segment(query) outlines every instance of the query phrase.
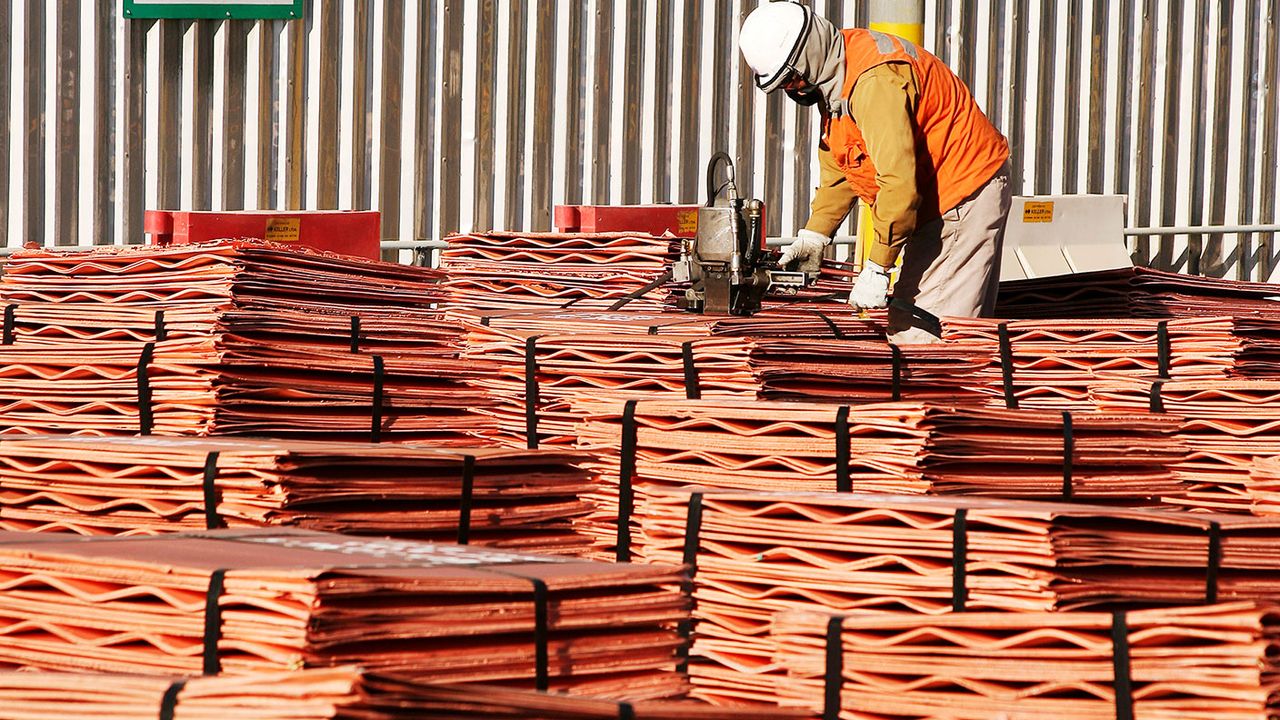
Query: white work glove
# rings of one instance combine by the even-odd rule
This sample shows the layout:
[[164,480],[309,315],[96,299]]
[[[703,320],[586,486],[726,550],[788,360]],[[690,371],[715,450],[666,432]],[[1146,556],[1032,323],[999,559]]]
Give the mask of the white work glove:
[[832,242],[831,238],[810,230],[803,229],[798,232],[798,238],[785,248],[779,261],[779,265],[785,268],[792,260],[800,260],[798,268],[802,272],[817,274],[820,270],[825,248]]
[[882,308],[887,305],[889,284],[890,280],[888,270],[874,262],[868,260],[856,281],[849,297],[849,304],[858,309],[867,309]]

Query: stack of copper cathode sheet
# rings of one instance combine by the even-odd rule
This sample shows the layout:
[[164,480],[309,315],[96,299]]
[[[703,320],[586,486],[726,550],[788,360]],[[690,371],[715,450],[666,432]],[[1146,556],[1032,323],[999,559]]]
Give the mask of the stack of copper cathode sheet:
[[[1280,539],[1280,520],[1230,515],[1178,513],[1077,504],[959,498],[683,490],[653,494],[641,500],[635,552],[641,560],[663,563],[684,562],[694,567],[695,626],[690,670],[696,696],[716,701],[775,701],[789,665],[778,660],[769,633],[777,612],[807,610],[841,613],[911,613],[932,618],[955,612],[1000,612],[1009,624],[1023,622],[1018,615],[1125,606],[1193,605],[1240,600],[1269,600],[1280,590],[1280,556],[1270,550]],[[942,658],[924,655],[918,663],[926,668]]]
[[473,410],[491,403],[467,381],[486,370],[483,363],[459,358],[461,332],[428,307],[440,297],[438,271],[288,249],[251,240],[170,247],[119,247],[80,251],[24,251],[7,259],[0,296],[7,305],[0,359],[0,418],[11,432],[48,432],[194,434],[264,434],[358,440],[412,440],[467,444],[466,434],[484,429],[491,421]]
[[1122,318],[1175,318],[1225,316],[1268,318],[1280,317],[1280,306],[1273,298],[1277,296],[1275,284],[1239,281],[1169,272],[1142,267],[1116,269],[1070,274],[1002,283],[995,313],[996,317],[1036,319],[1077,318],[1111,319]]
[[1252,463],[1247,487],[1252,503],[1252,510],[1259,515],[1273,516],[1280,515],[1280,451],[1255,459]]
[[579,428],[579,447],[599,459],[591,464],[602,478],[599,491],[588,496],[596,510],[580,522],[608,554],[617,536],[617,520],[630,514],[618,497],[689,486],[758,490],[886,492],[916,495],[976,495],[1017,498],[1072,498],[1128,504],[1156,504],[1159,498],[1178,495],[1182,486],[1166,466],[1184,459],[1187,453],[1172,435],[1181,426],[1177,418],[1133,412],[1078,414],[905,402],[847,406],[812,403],[776,403],[729,400],[651,401],[628,403],[581,403],[578,410],[589,419]]
[[26,533],[0,534],[0,664],[21,668],[177,675],[228,673],[236,675],[357,663],[368,670],[435,682],[486,682],[616,698],[651,699],[681,695],[685,681],[673,671],[680,642],[674,626],[688,615],[687,600],[676,587],[681,577],[678,567],[593,563],[486,548],[368,539],[303,530],[217,530],[195,535],[93,539]]
[[781,685],[782,702],[818,713],[826,720],[917,717],[969,719],[1004,718],[1053,718],[1057,720],[1098,720],[1116,718],[1263,720],[1280,714],[1280,668],[1274,648],[1280,643],[1279,606],[1244,601],[1196,608],[1137,610],[1125,613],[958,613],[940,617],[905,614],[858,614],[843,616],[801,611],[779,613],[774,623],[775,662],[788,673]]
[[449,274],[445,286],[449,305],[471,309],[497,309],[534,306],[552,309],[572,302],[599,309],[635,295],[627,307],[637,310],[656,310],[664,306],[668,265],[678,254],[678,238],[631,233],[487,233],[454,235],[447,238],[448,246],[441,254],[441,267]]
[[1280,455],[1280,380],[1246,379],[1218,379],[1214,380],[1126,381],[1099,381],[1090,389],[1093,404],[1105,411],[1124,412],[1145,411],[1166,412],[1183,420],[1178,436],[1189,452],[1186,460],[1170,465],[1173,472],[1184,482],[1185,490],[1177,497],[1166,498],[1166,502],[1189,507],[1228,512],[1251,512],[1256,505],[1249,475],[1256,459]]
[[594,488],[592,477],[578,466],[586,457],[562,450],[434,449],[401,445],[230,438],[121,438],[36,436],[0,442],[0,530],[76,532],[87,535],[124,535],[203,530],[217,527],[283,526],[366,535],[385,535],[543,551],[578,552],[588,543],[571,525],[591,507],[578,497]]
[[[628,715],[646,720],[756,720],[760,709],[719,708],[689,701],[654,700],[630,702],[585,696],[561,696],[491,685],[462,685],[419,682],[369,673],[355,666],[341,666],[333,668],[261,673],[250,676],[221,676],[179,678],[73,673],[0,672],[0,696],[6,717],[35,720],[76,717],[93,718],[173,717],[188,720],[226,720],[237,716],[257,720],[346,720],[352,718],[420,720],[452,720],[460,718],[507,718],[511,720],[611,720]],[[811,718],[810,712],[777,710],[775,717]]]
[[1172,378],[1222,378],[1245,372],[1240,363],[1269,344],[1249,337],[1253,329],[1230,317],[1170,320],[1033,320],[1007,321],[980,319],[950,318],[945,321],[945,337],[949,341],[983,345],[989,350],[990,363],[981,374],[983,385],[991,403],[1005,406],[1074,409],[1090,409],[1089,386],[1101,377]]
[[799,337],[682,335],[594,332],[577,324],[560,333],[540,333],[492,325],[471,327],[467,355],[499,364],[498,371],[475,382],[500,401],[492,411],[497,421],[497,441],[525,444],[573,442],[581,415],[572,404],[585,399],[690,398],[828,399],[848,402],[902,399],[954,399],[977,392],[969,390],[974,374],[989,361],[982,350],[962,343],[894,347],[883,341],[835,340]]
[[884,340],[886,336],[886,318],[882,312],[864,319],[846,309],[841,312],[831,312],[798,306],[760,312],[752,316],[708,316],[682,312],[610,311],[598,311],[568,308],[550,310],[520,309],[497,311],[470,311],[454,309],[448,313],[448,320],[462,324],[490,328],[494,332],[545,334],[564,334],[589,331],[621,335],[649,335],[699,337],[736,337],[745,336],[811,338],[846,340]]

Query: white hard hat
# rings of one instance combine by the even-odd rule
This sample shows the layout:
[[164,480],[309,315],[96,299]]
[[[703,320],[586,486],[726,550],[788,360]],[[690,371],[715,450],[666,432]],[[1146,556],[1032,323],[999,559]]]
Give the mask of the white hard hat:
[[740,51],[754,72],[757,85],[765,92],[771,92],[779,87],[794,68],[795,63],[809,33],[812,21],[810,8],[790,0],[773,0],[763,3],[750,13],[741,26],[738,43]]

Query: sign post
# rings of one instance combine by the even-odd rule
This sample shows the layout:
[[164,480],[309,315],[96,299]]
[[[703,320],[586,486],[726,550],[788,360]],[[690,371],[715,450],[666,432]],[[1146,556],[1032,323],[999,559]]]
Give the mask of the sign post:
[[127,19],[244,19],[248,20],[267,19],[299,19],[303,17],[304,0],[223,0],[219,2],[204,2],[197,0],[123,0],[123,17]]

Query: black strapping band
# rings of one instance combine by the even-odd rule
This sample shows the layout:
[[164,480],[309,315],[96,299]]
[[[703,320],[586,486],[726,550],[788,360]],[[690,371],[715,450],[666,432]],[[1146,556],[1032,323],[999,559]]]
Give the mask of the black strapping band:
[[823,720],[839,720],[842,707],[841,693],[844,680],[843,625],[844,617],[838,616],[829,619],[826,634],[826,663],[824,681],[824,689]]
[[528,578],[533,586],[533,595],[535,610],[535,626],[534,630],[535,652],[535,689],[544,692],[549,689],[549,592],[545,581],[537,578]]
[[1113,685],[1115,696],[1115,720],[1134,720],[1134,704],[1132,692],[1131,662],[1129,638],[1129,630],[1124,612],[1117,611],[1113,613],[1112,627],[1111,631],[1113,646]]
[[539,445],[538,430],[538,417],[539,387],[537,377],[538,367],[536,354],[537,342],[540,336],[533,336],[526,339],[525,348],[525,409],[526,431],[526,448],[531,449],[538,449]]
[[204,510],[206,529],[211,530],[221,528],[222,524],[218,509],[218,495],[216,485],[218,470],[218,462],[220,454],[217,450],[207,454],[203,472],[202,482]]
[[140,354],[136,371],[139,420],[139,434],[144,435],[150,435],[153,429],[154,421],[152,402],[152,391],[148,372],[148,368],[154,358],[154,342],[149,342],[144,345]]
[[589,299],[585,295],[574,298],[559,306],[559,309],[565,309],[570,308],[576,304],[584,300]]
[[1219,576],[1222,562],[1221,525],[1219,521],[1210,521],[1208,527],[1208,550],[1206,570],[1205,604],[1214,604],[1218,602],[1219,588]]
[[359,353],[360,347],[361,319],[356,315],[350,316],[349,345],[351,353]]
[[156,310],[154,316],[154,342],[160,342],[167,339],[167,329],[165,323],[165,310]]
[[849,422],[850,406],[840,406],[837,411],[835,426],[835,455],[836,491],[843,493],[853,492],[850,470],[851,454],[851,442]]
[[967,509],[961,508],[956,511],[953,519],[952,560],[953,581],[952,594],[952,608],[956,613],[965,611],[968,597],[967,586],[967,549],[968,541],[967,518]]
[[901,400],[902,396],[902,385],[904,362],[903,356],[900,349],[896,344],[890,343],[892,370],[892,400],[896,402]]
[[535,663],[535,688],[542,693],[549,689],[549,634],[550,630],[549,613],[549,591],[546,582],[542,579],[505,570],[488,567],[483,569],[490,573],[516,578],[530,582],[532,586],[535,615],[534,625]]
[[631,703],[621,702],[618,705],[618,720],[635,720],[636,716],[634,708]]
[[843,333],[835,322],[828,315],[816,310],[812,312],[827,325],[831,332],[835,340],[846,340],[847,336]]
[[463,460],[459,509],[459,517],[457,533],[457,544],[466,546],[469,542],[473,500],[476,458],[472,455],[464,455]]
[[659,333],[661,326],[653,325],[655,326],[649,326],[647,330],[647,334],[651,336],[655,336],[659,335]]
[[481,325],[485,327],[489,327],[490,325],[491,317],[486,315],[481,317],[480,320]]
[[1168,329],[1168,321],[1158,321],[1157,327],[1158,378],[1167,379],[1171,378],[1171,344]]
[[1008,409],[1015,409],[1019,406],[1015,391],[1013,377],[1014,370],[1010,335],[1007,323],[999,323],[998,328],[999,350],[1002,374],[1004,398]]
[[16,310],[18,306],[15,304],[8,304],[5,308],[4,313],[3,336],[2,345],[13,345],[15,341]]
[[630,400],[625,403],[622,419],[621,451],[619,461],[619,505],[616,532],[615,561],[628,563],[631,559],[631,520],[634,509],[634,477],[636,472],[637,446],[637,428],[635,416],[638,401]]
[[693,352],[693,341],[687,341],[682,344],[682,359],[686,394],[686,398],[696,400],[701,398],[700,383],[697,369],[695,364]]
[[636,290],[609,306],[607,311],[616,312],[631,302],[658,288],[672,279],[673,274],[671,269],[667,269],[660,275],[644,286]]
[[372,443],[380,443],[383,423],[385,367],[383,358],[379,355],[371,356],[373,364],[373,383],[371,405],[371,414],[370,437]]
[[1063,473],[1062,496],[1064,500],[1070,500],[1074,497],[1073,466],[1075,443],[1072,412],[1063,410],[1062,414],[1063,424]]
[[1165,408],[1162,395],[1163,385],[1168,381],[1162,380],[1158,380],[1153,382],[1149,392],[1149,409],[1151,413],[1165,413]]
[[174,681],[170,684],[162,697],[158,716],[158,720],[174,720],[178,701],[178,696],[187,684],[187,679]]
[[206,596],[203,639],[203,675],[217,675],[221,670],[218,645],[222,632],[222,618],[220,600],[224,592],[226,569],[218,569],[211,572]]
[[[697,570],[697,560],[701,543],[700,539],[703,515],[703,493],[694,491],[689,498],[685,530],[685,540],[682,559],[684,565],[688,568],[686,578],[682,583],[682,591],[692,599],[694,592],[694,580]],[[693,625],[692,617],[679,620],[678,632],[683,641],[677,671],[687,674]]]

